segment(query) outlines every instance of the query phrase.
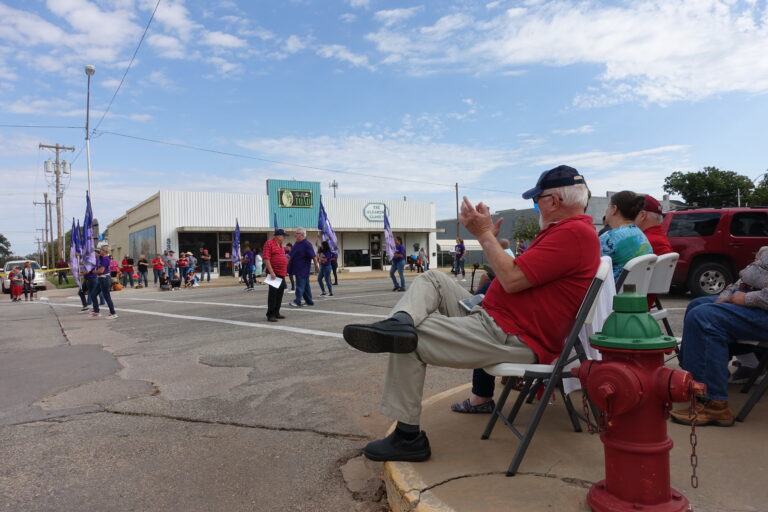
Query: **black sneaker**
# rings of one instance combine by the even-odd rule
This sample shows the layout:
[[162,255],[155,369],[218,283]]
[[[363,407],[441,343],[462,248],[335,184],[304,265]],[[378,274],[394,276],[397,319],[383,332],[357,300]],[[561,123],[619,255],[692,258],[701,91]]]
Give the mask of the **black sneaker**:
[[428,439],[425,432],[421,431],[415,439],[410,440],[406,439],[396,430],[387,437],[367,444],[362,453],[369,459],[375,461],[397,461],[420,462],[425,461],[431,457],[431,451]]
[[394,292],[399,291],[400,287],[399,286],[395,286],[392,291]]
[[351,324],[344,327],[343,336],[349,345],[363,352],[372,353],[388,352],[393,353],[410,353],[416,349],[418,338],[415,328],[394,318],[390,318],[371,324]]

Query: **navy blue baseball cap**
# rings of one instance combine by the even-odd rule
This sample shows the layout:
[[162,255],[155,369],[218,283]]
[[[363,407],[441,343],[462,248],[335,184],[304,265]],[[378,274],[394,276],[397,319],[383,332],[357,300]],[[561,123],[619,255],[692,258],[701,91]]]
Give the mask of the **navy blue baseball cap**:
[[552,169],[543,172],[540,177],[535,187],[525,192],[522,196],[525,199],[530,199],[541,194],[543,190],[580,184],[585,184],[584,177],[579,174],[577,170],[569,166],[561,165]]
[[279,228],[274,230],[274,236],[286,236],[286,232],[282,229]]

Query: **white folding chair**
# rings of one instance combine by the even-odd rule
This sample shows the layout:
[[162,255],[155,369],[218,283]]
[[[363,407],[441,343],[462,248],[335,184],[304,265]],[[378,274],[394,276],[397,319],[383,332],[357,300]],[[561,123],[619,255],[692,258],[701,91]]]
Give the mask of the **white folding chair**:
[[624,266],[619,278],[616,283],[617,294],[622,293],[624,284],[630,284],[635,285],[635,292],[642,295],[647,295],[655,265],[658,258],[655,254],[647,254],[630,259]]
[[[610,262],[602,260],[573,322],[558,359],[552,364],[535,364],[501,363],[483,369],[492,376],[523,378],[524,386],[507,416],[502,411],[514,384],[513,379],[509,379],[502,392],[481,439],[489,439],[498,418],[520,439],[520,441],[507,472],[507,476],[513,476],[519,467],[556,386],[560,390],[570,418],[575,430],[581,431],[577,414],[569,398],[562,390],[562,376],[564,368],[575,359],[586,361],[584,350],[578,341],[580,332],[584,324],[591,321],[594,314],[596,301],[604,281],[612,278]],[[513,424],[517,414],[531,391],[534,382],[547,380],[547,383],[532,416],[522,433]],[[576,351],[576,356],[571,356],[572,351]]]
[[654,267],[649,286],[648,294],[656,294],[654,305],[655,310],[651,310],[651,314],[655,320],[662,322],[668,335],[674,337],[668,318],[668,312],[662,305],[658,296],[660,294],[665,294],[669,292],[675,268],[679,259],[679,253],[672,252],[659,256]]

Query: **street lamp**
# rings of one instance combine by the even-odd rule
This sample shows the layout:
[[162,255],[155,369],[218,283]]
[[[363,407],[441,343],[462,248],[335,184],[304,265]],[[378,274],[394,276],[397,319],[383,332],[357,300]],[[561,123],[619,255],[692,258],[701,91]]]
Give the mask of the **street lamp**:
[[88,190],[88,194],[93,201],[91,194],[91,169],[90,146],[89,124],[90,102],[90,90],[91,76],[96,72],[95,66],[91,65],[85,65],[85,72],[87,76],[87,101],[86,114],[85,135],[86,147],[87,169]]

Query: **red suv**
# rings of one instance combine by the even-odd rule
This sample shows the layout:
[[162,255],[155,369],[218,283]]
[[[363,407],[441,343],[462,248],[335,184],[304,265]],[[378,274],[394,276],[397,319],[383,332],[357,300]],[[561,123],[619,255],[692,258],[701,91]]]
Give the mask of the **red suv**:
[[681,255],[673,276],[673,285],[686,287],[696,296],[719,294],[727,284],[738,280],[738,271],[754,260],[757,250],[768,243],[768,208],[709,208],[680,210],[669,212],[665,215],[663,226],[674,250]]

